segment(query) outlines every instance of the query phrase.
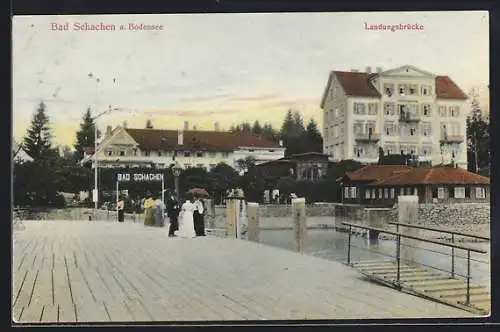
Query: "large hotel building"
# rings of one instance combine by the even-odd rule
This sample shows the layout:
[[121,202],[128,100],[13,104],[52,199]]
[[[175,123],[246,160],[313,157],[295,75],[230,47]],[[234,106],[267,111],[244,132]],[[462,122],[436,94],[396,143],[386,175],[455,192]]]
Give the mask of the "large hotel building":
[[365,163],[374,163],[378,161],[379,147],[383,148],[385,154],[411,154],[418,157],[419,161],[430,161],[433,165],[454,162],[458,167],[467,168],[466,124],[467,110],[467,95],[447,76],[441,76],[430,73],[410,65],[384,71],[378,67],[374,73],[369,66],[365,72],[353,71],[331,71],[321,103],[323,114],[324,153],[329,155],[331,160],[336,161],[350,159]]

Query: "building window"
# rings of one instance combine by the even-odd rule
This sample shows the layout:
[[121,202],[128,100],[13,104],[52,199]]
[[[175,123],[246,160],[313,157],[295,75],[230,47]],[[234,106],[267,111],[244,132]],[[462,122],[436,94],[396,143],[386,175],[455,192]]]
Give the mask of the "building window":
[[373,189],[371,191],[371,198],[374,199],[376,198],[376,191],[377,190]]
[[422,95],[425,96],[429,96],[431,95],[431,91],[430,86],[428,86],[424,85],[423,87],[422,85]]
[[364,147],[359,146],[355,146],[354,149],[354,153],[357,158],[358,158],[362,157],[364,153],[363,148]]
[[[203,157],[203,152],[202,151],[198,151],[196,154],[197,157]],[[251,151],[253,151],[252,149]]]
[[383,191],[380,187],[380,189],[378,189],[378,198],[381,199],[383,198]]
[[416,84],[412,84],[410,85],[409,86],[409,95],[417,95],[418,93],[418,86]]
[[393,103],[385,103],[384,106],[384,113],[387,115],[395,115],[395,104]]
[[395,188],[390,188],[390,198],[393,199],[395,198]]
[[353,110],[354,114],[363,115],[365,115],[365,104],[363,103],[353,103]]
[[107,152],[107,156],[112,156],[112,151],[110,148]]
[[385,84],[384,85],[384,92],[386,96],[391,97],[393,95],[394,91],[394,84],[391,84],[387,83]]
[[445,197],[445,188],[443,187],[439,187],[437,193],[437,198],[440,199],[444,199]]
[[378,111],[378,104],[374,103],[370,103],[369,105],[368,103],[368,115],[377,115]]
[[349,198],[349,187],[344,187],[344,198]]
[[389,192],[388,188],[384,188],[384,197],[385,199],[389,198]]
[[431,136],[431,129],[432,127],[431,123],[423,123],[422,126],[422,135],[428,137],[426,136]]
[[414,190],[413,195],[418,196],[418,188],[414,188]]
[[407,94],[408,86],[405,84],[400,84],[398,87],[399,95],[404,96]]
[[475,190],[475,198],[479,199],[483,199],[487,197],[486,196],[485,188],[481,187],[476,187]]
[[223,152],[222,155],[223,158],[228,158],[229,154],[228,152]]
[[191,152],[189,151],[184,151],[184,157],[190,157],[191,156]]
[[410,128],[410,136],[415,136],[416,129],[414,128]]
[[370,189],[366,189],[365,192],[365,197],[366,199],[370,199]]
[[431,116],[431,105],[429,104],[424,104],[423,107],[423,112],[422,110],[423,116]]
[[150,156],[150,151],[149,150],[145,150],[144,152],[145,156]]
[[422,148],[422,152],[424,156],[427,156],[431,154],[432,147],[430,146],[423,146]]
[[119,155],[121,156],[125,156],[125,150],[120,150]]
[[405,194],[404,188],[400,188],[400,196],[404,196]]
[[406,190],[406,194],[408,195],[412,195],[412,188],[408,187]]
[[458,198],[462,199],[465,198],[465,187],[454,187],[454,198]]
[[270,152],[271,152],[271,153],[275,151],[276,150],[271,149],[267,151]]
[[440,107],[439,105],[439,116],[442,117],[446,117],[447,115],[446,110],[447,112],[447,107],[445,105],[441,105]]
[[458,117],[459,115],[459,107],[457,106],[453,106],[455,107],[450,107],[449,110],[451,116],[454,117]]
[[184,163],[184,168],[187,169],[191,168],[193,166],[191,164],[187,163],[185,165]]
[[157,151],[158,156],[162,157],[160,156],[162,156],[162,151]]

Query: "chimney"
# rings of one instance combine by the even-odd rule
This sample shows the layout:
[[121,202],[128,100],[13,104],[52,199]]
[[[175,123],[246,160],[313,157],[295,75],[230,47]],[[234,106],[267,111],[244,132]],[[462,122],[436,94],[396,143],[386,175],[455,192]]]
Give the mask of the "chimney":
[[178,132],[178,145],[183,145],[183,129],[179,129]]
[[112,130],[112,126],[110,126],[108,125],[106,129],[105,137],[109,137],[111,134]]
[[376,71],[377,73],[381,73],[383,71],[382,67],[376,67]]
[[220,126],[219,122],[215,122],[214,125],[215,132],[216,130],[217,132],[220,131]]
[[189,122],[188,121],[184,121],[184,129],[185,131],[189,130]]
[[371,66],[367,66],[366,69],[366,73],[370,73],[371,75],[372,70]]

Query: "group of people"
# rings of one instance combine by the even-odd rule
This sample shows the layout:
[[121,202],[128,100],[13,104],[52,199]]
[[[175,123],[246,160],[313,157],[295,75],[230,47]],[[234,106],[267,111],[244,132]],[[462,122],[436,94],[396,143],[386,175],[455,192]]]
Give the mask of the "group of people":
[[[205,223],[204,219],[205,211],[205,204],[202,198],[196,196],[191,193],[188,194],[185,202],[181,205],[178,198],[175,194],[169,195],[166,204],[162,201],[160,194],[148,194],[143,200],[141,205],[145,212],[144,221],[144,226],[154,226],[163,227],[165,223],[165,210],[169,219],[169,237],[177,237],[192,238],[198,236],[205,236]],[[124,219],[125,198],[121,195],[117,203],[118,221],[123,223]]]
[[198,236],[205,236],[204,216],[205,208],[203,199],[196,197],[192,194],[188,194],[186,201],[181,205],[176,196],[172,194],[167,202],[167,213],[170,222],[169,229],[169,236],[174,237],[176,236],[186,238],[192,238]]

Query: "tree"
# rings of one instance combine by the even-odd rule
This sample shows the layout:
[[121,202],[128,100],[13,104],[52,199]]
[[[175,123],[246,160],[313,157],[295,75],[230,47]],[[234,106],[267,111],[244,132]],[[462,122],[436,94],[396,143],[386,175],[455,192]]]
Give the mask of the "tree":
[[221,203],[222,198],[227,190],[231,189],[235,186],[238,181],[238,174],[235,169],[225,163],[221,162],[214,167],[209,173],[209,177],[210,187],[217,203]]
[[[74,146],[76,150],[75,155],[75,159],[78,161],[82,159],[84,154],[84,148],[94,148],[95,144],[95,128],[95,121],[91,114],[91,110],[89,107],[84,114],[82,118],[82,122],[80,124],[80,130],[76,134],[76,142]],[[97,137],[100,137],[100,133],[97,129]]]
[[256,158],[252,156],[247,156],[246,158],[242,159],[238,159],[236,162],[236,166],[239,171],[247,171],[256,165]]
[[252,130],[252,132],[259,135],[263,133],[263,130],[261,126],[259,121],[257,120],[256,120],[253,125]]
[[46,113],[46,107],[42,100],[38,108],[35,112],[32,119],[30,128],[28,130],[27,135],[24,139],[24,143],[23,146],[28,154],[35,160],[45,156],[51,151],[51,141],[52,137],[51,130],[49,123],[49,118]]
[[153,129],[153,126],[151,118],[150,120],[149,118],[146,122],[145,128],[148,129]]
[[483,168],[490,166],[490,145],[489,124],[484,120],[482,112],[477,99],[477,95],[472,90],[471,95],[472,99],[471,108],[471,115],[467,117],[467,144],[468,166],[469,171],[472,171],[477,173]]
[[323,139],[321,134],[314,119],[311,118],[306,128],[306,132],[305,134],[306,138],[307,150],[303,152],[317,152],[322,153],[323,151]]

